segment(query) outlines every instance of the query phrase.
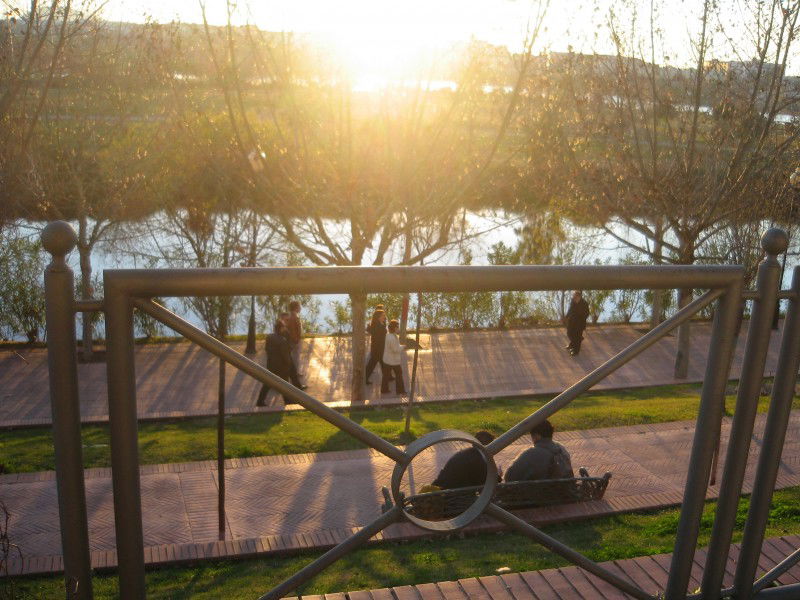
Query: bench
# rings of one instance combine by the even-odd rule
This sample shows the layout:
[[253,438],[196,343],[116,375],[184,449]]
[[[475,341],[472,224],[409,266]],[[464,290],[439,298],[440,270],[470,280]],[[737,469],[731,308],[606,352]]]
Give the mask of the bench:
[[[579,471],[580,477],[564,479],[525,481],[498,483],[492,501],[503,509],[517,509],[578,502],[602,499],[612,474],[607,472],[601,477],[591,477],[586,469],[582,467]],[[410,514],[419,518],[433,520],[449,518],[462,513],[473,504],[482,490],[482,486],[477,486],[428,492],[409,496],[402,499],[405,510]],[[394,506],[389,490],[385,486],[382,490],[385,501],[381,511],[386,512]]]

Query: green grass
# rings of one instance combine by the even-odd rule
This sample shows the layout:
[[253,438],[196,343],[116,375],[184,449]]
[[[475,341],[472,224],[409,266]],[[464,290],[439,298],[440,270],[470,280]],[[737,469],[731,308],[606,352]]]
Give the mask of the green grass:
[[[316,594],[422,583],[494,574],[497,568],[506,566],[515,571],[537,570],[566,565],[567,562],[526,538],[516,534],[502,533],[461,538],[421,540],[403,544],[387,543],[360,549],[330,567],[299,591],[303,594]],[[163,599],[251,599],[263,593],[314,559],[319,553],[305,553],[298,556],[211,562],[190,566],[154,569],[147,572],[148,597]],[[544,527],[548,533],[598,562],[671,552],[679,514],[676,508],[656,512],[628,514]],[[800,487],[776,492],[766,533],[767,537],[800,533]],[[17,579],[22,598],[56,598],[60,589],[61,578]],[[95,599],[117,598],[117,579],[111,575],[97,575],[94,580]],[[716,503],[708,502],[704,510],[698,546],[708,545]],[[740,502],[734,541],[740,541],[740,531],[746,516],[747,498]]]
[[[695,419],[699,402],[699,385],[687,384],[588,394],[577,399],[551,419],[558,430],[574,430]],[[226,417],[226,457],[242,457],[354,449],[364,447],[361,443],[306,410],[282,413],[234,416]],[[544,404],[550,397],[537,396],[521,398],[500,398],[483,401],[464,401],[425,405],[415,408],[412,414],[412,438],[440,429],[457,429],[472,432],[483,429],[499,434]],[[144,422],[139,427],[140,460],[141,464],[152,464],[215,459],[216,455],[216,418],[199,418],[161,422]],[[9,474],[55,469],[51,433],[46,427],[3,431],[0,435],[0,460]],[[354,421],[394,443],[410,441],[403,435],[404,419],[401,407],[343,411]],[[82,428],[84,461],[86,467],[108,467],[110,463],[108,426],[90,425]],[[727,397],[726,410],[729,415],[734,405],[734,397]],[[769,400],[762,396],[758,411],[765,411]]]

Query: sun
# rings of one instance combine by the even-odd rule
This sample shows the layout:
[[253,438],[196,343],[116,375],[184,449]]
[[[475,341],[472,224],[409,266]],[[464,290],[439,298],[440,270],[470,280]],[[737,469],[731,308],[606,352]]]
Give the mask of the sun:
[[409,2],[353,2],[338,6],[340,11],[335,22],[330,23],[323,34],[335,50],[343,66],[356,86],[378,81],[395,82],[419,78],[426,63],[430,61],[452,41],[452,35],[446,32],[447,25],[440,20],[436,12],[428,6],[413,0]]

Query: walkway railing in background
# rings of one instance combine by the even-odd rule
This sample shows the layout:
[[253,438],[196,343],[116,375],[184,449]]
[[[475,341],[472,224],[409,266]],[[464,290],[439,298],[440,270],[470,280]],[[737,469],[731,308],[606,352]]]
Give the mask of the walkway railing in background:
[[[287,594],[394,522],[406,520],[431,531],[453,531],[465,527],[481,514],[488,514],[637,599],[651,595],[491,502],[496,479],[495,455],[710,304],[716,303],[709,353],[666,596],[670,600],[685,598],[707,489],[719,443],[725,393],[743,298],[741,266],[628,266],[347,267],[139,270],[106,270],[103,304],[74,302],[72,274],[63,258],[75,246],[75,234],[66,223],[56,222],[44,229],[43,244],[54,257],[46,272],[49,361],[65,573],[69,598],[92,598],[86,511],[81,454],[74,320],[75,312],[103,309],[106,318],[108,390],[114,502],[120,596],[125,600],[145,598],[144,551],[139,474],[133,327],[133,309],[141,310],[396,462],[391,484],[395,507],[261,597],[273,600]],[[357,424],[151,300],[155,297],[401,292],[525,291],[617,288],[646,289],[694,288],[708,291],[551,400],[486,447],[464,432],[442,431],[429,434],[401,449]],[[718,598],[733,591],[720,589],[722,572],[728,552],[747,458],[770,333],[770,321],[779,295],[791,298],[767,426],[769,433],[762,450],[736,583],[739,597],[775,595],[762,580],[752,586],[768,509],[789,412],[800,353],[799,270],[795,271],[792,292],[778,294],[777,255],[786,250],[788,240],[782,230],[769,230],[761,242],[768,255],[760,266],[752,313],[736,407],[722,479],[720,498],[702,590],[704,598]],[[400,487],[405,470],[417,454],[434,445],[455,440],[472,444],[484,457],[488,467],[485,488],[471,509],[448,521],[424,521],[403,511]],[[800,590],[784,586],[783,591],[800,594]]]

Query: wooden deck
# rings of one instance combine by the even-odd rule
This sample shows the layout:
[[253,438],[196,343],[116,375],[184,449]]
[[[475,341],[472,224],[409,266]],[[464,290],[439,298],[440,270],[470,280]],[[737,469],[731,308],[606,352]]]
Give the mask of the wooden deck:
[[[582,600],[619,600],[631,598],[608,583],[574,565],[551,569],[473,578],[355,592],[302,596],[302,600]],[[655,595],[663,592],[666,585],[671,558],[670,553],[601,563],[604,567],[648,593]],[[793,535],[767,539],[763,544],[757,577],[763,574],[800,546],[800,536]],[[707,555],[705,549],[699,549],[695,555],[688,591],[692,593],[698,589]],[[732,585],[739,545],[733,545],[728,560],[723,584],[726,588]],[[800,584],[800,566],[796,565],[777,580],[780,585]]]

